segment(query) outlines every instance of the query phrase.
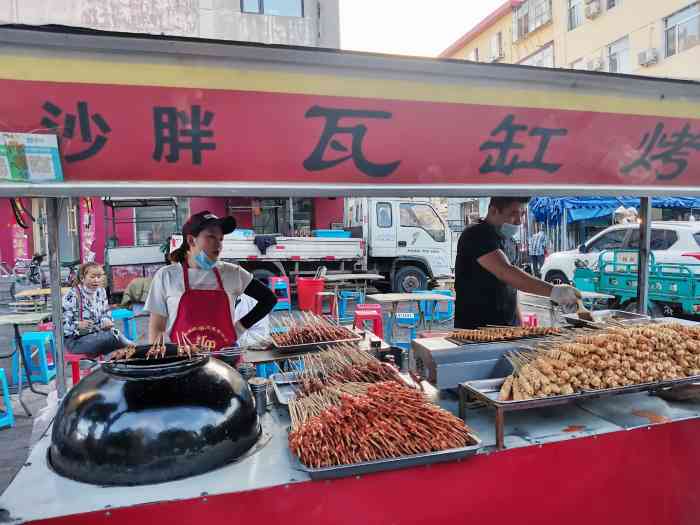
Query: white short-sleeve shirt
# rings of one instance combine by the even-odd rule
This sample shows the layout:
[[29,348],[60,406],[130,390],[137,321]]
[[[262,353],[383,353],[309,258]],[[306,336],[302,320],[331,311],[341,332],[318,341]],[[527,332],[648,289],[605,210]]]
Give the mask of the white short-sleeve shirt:
[[[181,296],[185,293],[182,264],[172,264],[160,269],[154,276],[145,305],[144,310],[167,318],[166,334],[170,334],[171,330],[176,318]],[[215,265],[221,276],[224,289],[228,296],[231,318],[235,322],[235,306],[237,297],[241,295],[253,278],[252,274],[237,265],[220,261]],[[190,289],[198,289],[209,290],[218,288],[216,277],[212,270],[189,268]]]

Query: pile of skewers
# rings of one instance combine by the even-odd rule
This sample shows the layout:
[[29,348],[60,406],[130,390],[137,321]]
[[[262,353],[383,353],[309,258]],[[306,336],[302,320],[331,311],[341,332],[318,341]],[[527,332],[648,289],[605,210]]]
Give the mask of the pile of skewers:
[[676,324],[649,324],[624,327],[612,327],[592,335],[579,336],[569,341],[538,345],[532,352],[512,352],[508,357],[514,369],[514,373],[506,378],[499,395],[499,399],[516,401],[555,395],[568,395],[585,390],[613,388],[691,377],[700,375],[700,328],[693,328]]
[[397,371],[394,367],[380,361],[366,351],[358,349],[350,344],[338,344],[320,353],[304,355],[295,362],[292,362],[292,367],[299,370],[299,395],[305,395],[320,391],[329,386],[335,386],[345,383],[370,383],[384,381],[401,381]]
[[290,318],[281,322],[282,326],[286,327],[287,331],[283,333],[276,333],[271,336],[273,340],[278,347],[284,347],[298,345],[329,342],[352,339],[356,337],[354,333],[348,329],[342,326],[332,324],[321,316],[303,311],[298,319]]
[[394,381],[386,381],[372,384],[350,383],[318,392],[305,403],[301,400],[290,402],[292,429],[289,435],[290,448],[303,464],[313,468],[350,464],[464,447],[476,443],[465,423],[450,413],[428,402],[422,393]]
[[476,329],[466,329],[454,330],[449,337],[461,342],[494,342],[516,340],[531,337],[540,337],[561,334],[561,329],[552,327],[497,327],[495,326]]

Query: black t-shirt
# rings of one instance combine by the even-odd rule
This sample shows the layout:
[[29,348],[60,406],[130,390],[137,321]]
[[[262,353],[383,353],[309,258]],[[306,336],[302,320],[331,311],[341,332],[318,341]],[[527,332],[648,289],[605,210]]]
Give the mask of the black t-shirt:
[[483,221],[466,228],[461,235],[458,244],[455,268],[455,288],[456,292],[455,315],[455,328],[471,329],[488,325],[516,325],[517,292],[513,287],[501,281],[479,264],[477,259],[496,250],[504,250],[505,240],[498,229]]

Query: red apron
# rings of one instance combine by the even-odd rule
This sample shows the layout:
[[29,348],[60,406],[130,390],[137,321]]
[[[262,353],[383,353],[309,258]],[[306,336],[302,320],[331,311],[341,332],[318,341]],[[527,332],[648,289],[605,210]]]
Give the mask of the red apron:
[[192,343],[200,346],[210,351],[233,345],[237,338],[231,314],[229,298],[223,287],[221,276],[217,268],[212,269],[218,282],[218,289],[210,290],[190,289],[188,266],[186,262],[182,264],[185,290],[179,302],[177,314],[170,333],[170,340],[174,343],[184,342],[184,335]]

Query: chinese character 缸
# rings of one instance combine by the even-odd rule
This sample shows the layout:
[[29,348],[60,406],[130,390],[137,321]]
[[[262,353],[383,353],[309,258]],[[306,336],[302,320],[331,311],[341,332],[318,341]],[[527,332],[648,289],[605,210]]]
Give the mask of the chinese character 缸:
[[691,149],[700,152],[700,134],[691,133],[690,124],[686,124],[681,131],[671,134],[670,138],[664,131],[664,123],[658,123],[652,133],[646,133],[643,138],[638,149],[642,151],[639,158],[626,165],[621,167],[621,173],[627,174],[639,167],[651,172],[653,163],[660,162],[662,169],[656,171],[657,180],[671,180],[682,174],[689,167],[687,158]]
[[214,116],[214,112],[204,111],[203,116],[201,106],[194,104],[191,108],[191,117],[185,111],[179,111],[174,107],[154,107],[153,113],[155,140],[155,147],[153,155],[153,160],[161,161],[166,147],[170,150],[165,157],[167,162],[171,163],[179,161],[180,155],[180,150],[190,150],[193,164],[198,165],[202,164],[202,151],[207,150],[216,150],[216,143],[204,140],[210,139],[214,136],[214,131],[202,129],[210,127]]
[[[363,173],[371,177],[386,177],[396,170],[401,161],[396,161],[383,164],[370,162],[365,156],[362,147],[367,131],[367,126],[363,124],[358,124],[351,126],[340,126],[339,121],[343,118],[368,119],[391,119],[392,113],[382,111],[356,110],[325,108],[318,106],[313,106],[305,114],[306,118],[322,117],[326,119],[324,128],[319,141],[312,153],[304,160],[303,165],[306,170],[313,171],[319,171],[333,167],[347,160],[352,159],[356,167]],[[334,159],[324,159],[327,148],[340,152],[347,152],[348,148],[333,137],[347,133],[352,136],[352,141],[350,153]]]
[[480,146],[480,151],[494,150],[499,153],[495,161],[490,153],[480,168],[480,173],[484,174],[498,172],[509,175],[519,169],[531,169],[544,171],[548,173],[554,173],[563,166],[559,163],[545,163],[544,157],[553,137],[564,136],[568,135],[568,130],[562,128],[556,129],[536,127],[530,130],[529,137],[540,137],[537,152],[531,161],[520,160],[519,156],[515,154],[508,158],[512,151],[524,149],[525,145],[515,141],[516,134],[528,131],[528,126],[515,124],[515,115],[508,115],[489,136],[493,137],[504,132],[505,136],[501,142],[487,141]]
[[[79,101],[77,104],[77,115],[70,113],[65,114],[63,125],[63,131],[62,136],[71,140],[75,134],[76,122],[79,127],[81,139],[83,143],[89,144],[89,147],[80,152],[67,155],[64,157],[67,162],[74,162],[87,159],[95,155],[104,147],[107,142],[106,134],[110,133],[111,129],[103,117],[98,112],[90,115],[87,102]],[[46,101],[42,107],[44,110],[55,118],[59,117],[64,111],[53,103]],[[58,123],[48,117],[44,117],[40,123],[47,128],[57,131],[60,127]],[[97,127],[100,133],[94,136],[91,127],[91,119]]]

